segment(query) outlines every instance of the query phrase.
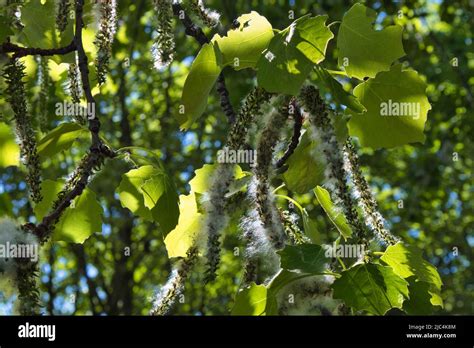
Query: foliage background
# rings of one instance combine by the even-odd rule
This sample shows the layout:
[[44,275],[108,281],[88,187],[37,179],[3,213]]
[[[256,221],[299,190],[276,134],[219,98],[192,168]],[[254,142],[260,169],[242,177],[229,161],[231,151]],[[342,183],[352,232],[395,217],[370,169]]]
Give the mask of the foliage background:
[[[442,278],[445,307],[439,313],[474,314],[474,283],[472,261],[474,241],[474,202],[472,198],[474,81],[473,17],[474,5],[471,1],[368,1],[364,3],[378,12],[377,25],[403,24],[404,48],[407,54],[402,60],[426,77],[431,108],[425,130],[426,142],[387,150],[362,149],[361,160],[365,174],[376,193],[381,211],[389,222],[393,233],[423,250],[427,259],[436,266]],[[191,63],[199,48],[196,42],[185,35],[183,27],[175,21],[177,50],[174,64],[161,72],[153,68],[150,51],[153,34],[152,7],[147,0],[129,1],[118,1],[119,30],[114,43],[109,77],[96,96],[102,115],[102,132],[115,148],[131,145],[155,149],[174,178],[180,193],[187,193],[194,171],[213,160],[226,135],[228,124],[220,108],[216,92],[211,94],[205,114],[190,130],[182,133],[174,115],[179,106],[182,88]],[[40,279],[45,314],[147,314],[150,308],[149,299],[157,285],[165,283],[170,267],[162,236],[155,224],[135,219],[120,203],[115,192],[123,173],[131,168],[126,162],[113,160],[94,179],[91,186],[104,210],[102,231],[92,236],[82,245],[50,243],[43,250]],[[186,302],[175,307],[174,314],[228,314],[240,281],[241,259],[233,255],[233,248],[239,245],[238,231],[231,231],[225,241],[219,278],[215,283],[203,286],[200,272],[195,272],[186,286]],[[309,13],[328,14],[330,21],[340,20],[351,5],[350,1],[277,0],[243,1],[205,1],[208,6],[220,12],[226,28],[238,15],[255,10],[267,18],[276,29],[289,26],[288,11],[293,8],[296,17]],[[32,208],[28,202],[24,175],[20,167],[0,168],[0,215],[11,215],[23,222],[33,221]],[[68,175],[87,148],[87,141],[76,141],[72,149],[43,162],[44,178],[56,179]],[[254,71],[225,69],[226,80],[235,110],[254,84]],[[312,193],[298,197],[315,220],[324,239],[331,241],[336,233]],[[51,74],[58,80],[49,92],[48,116],[52,125],[61,121],[54,113],[54,103],[63,101],[65,73],[57,65]],[[27,88],[33,116],[41,113],[37,102],[39,86],[35,83],[36,63],[27,64]],[[0,294],[0,314],[12,314],[14,297]],[[337,70],[336,59],[334,39],[328,49],[324,67]],[[11,111],[1,96],[0,111],[7,118]],[[124,256],[124,247],[131,247],[131,256]],[[132,64],[124,69],[123,62],[128,56]],[[458,57],[459,66],[453,67],[450,61]],[[92,46],[93,35],[85,43]],[[403,11],[403,18],[397,18],[398,11]],[[459,161],[452,160],[456,151]],[[404,208],[397,207],[401,198]]]

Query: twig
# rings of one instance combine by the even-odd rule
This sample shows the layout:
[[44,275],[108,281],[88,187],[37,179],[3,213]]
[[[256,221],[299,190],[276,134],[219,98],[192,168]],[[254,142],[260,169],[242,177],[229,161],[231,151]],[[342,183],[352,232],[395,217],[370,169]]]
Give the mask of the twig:
[[293,135],[290,143],[289,144],[287,149],[282,157],[278,160],[276,164],[276,168],[281,168],[285,163],[288,159],[294,152],[299,143],[301,132],[303,120],[300,109],[296,104],[296,100],[291,100],[290,104],[293,108],[294,113],[293,114],[294,120]]
[[[78,0],[76,3],[76,29],[74,39],[77,47],[79,66],[83,88],[83,89],[87,102],[95,106],[95,100],[92,94],[89,79],[88,59],[83,46],[82,39],[82,29],[84,25],[82,15],[83,17],[83,10],[84,0]],[[89,127],[92,137],[91,151],[97,150],[101,143],[99,136],[100,122],[98,118],[94,115],[93,117],[89,117]]]
[[22,47],[12,43],[8,42],[3,43],[0,47],[0,54],[9,53],[14,53],[13,57],[14,59],[19,58],[30,55],[50,56],[55,55],[63,55],[67,54],[76,50],[76,44],[74,40],[68,45],[63,47],[46,49],[40,48]]

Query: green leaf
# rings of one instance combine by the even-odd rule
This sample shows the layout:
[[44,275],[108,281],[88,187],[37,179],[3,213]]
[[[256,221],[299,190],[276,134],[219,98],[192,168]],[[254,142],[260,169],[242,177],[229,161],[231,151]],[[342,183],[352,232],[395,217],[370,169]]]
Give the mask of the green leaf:
[[425,260],[423,259],[421,251],[415,247],[405,245],[400,242],[396,244],[389,246],[381,257],[381,260],[386,264],[393,268],[394,272],[398,275],[406,279],[413,276],[416,276],[417,280],[430,284],[431,301],[433,305],[442,305],[441,297],[439,295],[442,285],[442,281],[435,267]]
[[327,14],[322,16],[310,17],[303,17],[295,21],[296,26],[295,30],[296,40],[296,48],[304,54],[312,63],[317,64],[325,59],[325,53],[328,43],[335,36],[325,24],[328,18]]
[[302,214],[302,219],[304,231],[306,235],[310,238],[311,242],[317,244],[321,243],[321,236],[318,230],[318,226],[316,221],[310,217],[306,210],[307,209],[303,209]]
[[261,54],[268,45],[273,36],[273,30],[271,25],[266,18],[260,15],[253,10],[251,13],[245,14],[237,18],[240,27],[229,31],[226,36],[215,35],[211,41],[215,44],[222,54],[222,67],[227,66],[232,66],[235,70],[239,70],[247,68],[255,68]]
[[0,167],[19,166],[20,161],[20,150],[18,145],[15,141],[15,137],[11,129],[7,124],[0,122]]
[[208,96],[218,77],[221,71],[221,63],[222,59],[220,51],[211,43],[203,45],[199,53],[193,63],[184,85],[182,95],[182,101],[184,108],[184,114],[177,113],[178,120],[182,129],[188,129],[202,114],[206,108]]
[[103,210],[96,198],[96,194],[91,190],[86,188],[81,195],[74,200],[74,205],[70,207],[64,212],[57,225],[52,237],[53,241],[62,241],[81,244],[95,232],[100,232],[102,229],[102,214]]
[[55,20],[55,16],[53,15],[56,11],[54,1],[45,1],[44,3],[41,1],[29,1],[21,8],[21,19],[24,27],[20,36],[24,36],[24,44],[30,47],[39,47],[44,48],[59,47],[60,44],[57,36]]
[[346,106],[352,110],[358,113],[362,113],[366,110],[365,108],[354,95],[344,90],[341,84],[327,72],[327,70],[317,65],[315,69],[318,76],[323,82],[329,90],[331,94],[335,101]]
[[162,228],[165,235],[177,225],[179,216],[179,211],[177,190],[174,183],[166,173],[163,172],[153,175],[141,186],[141,190],[143,193],[145,206],[151,211],[153,219],[159,223]]
[[168,234],[165,239],[165,244],[169,258],[178,257],[186,257],[186,254],[190,247],[196,244],[199,246],[202,241],[200,237],[200,232],[202,229],[202,224],[204,221],[204,216],[198,211],[195,194],[193,193],[186,196],[181,195],[179,208],[180,212],[178,223],[174,230],[169,233]]
[[[96,194],[87,187],[80,196],[76,197],[68,208],[64,211],[54,229],[52,241],[62,241],[81,244],[95,232],[100,232],[102,229],[102,207],[98,202],[96,198]],[[34,206],[34,213],[39,222],[51,211],[53,203],[57,198],[58,193],[62,190],[64,184],[62,181],[44,180],[41,185],[41,189],[43,200]]]
[[130,210],[134,214],[146,220],[151,221],[153,220],[150,210],[145,206],[143,193],[140,188],[153,174],[157,174],[155,168],[151,165],[147,165],[136,169],[134,169],[122,175],[122,179],[118,188],[117,189],[122,206]]
[[52,204],[57,198],[58,193],[61,191],[64,185],[64,182],[60,181],[47,180],[42,181],[41,188],[41,192],[43,199],[33,207],[33,211],[37,220],[40,221],[47,215],[52,207]]
[[307,131],[302,135],[299,145],[287,161],[288,169],[282,176],[289,190],[302,194],[306,193],[317,185],[322,183],[324,180],[325,161],[323,155],[320,151],[317,143],[312,142]]
[[[432,108],[425,93],[426,85],[415,71],[408,70],[402,71],[402,66],[399,64],[392,67],[389,72],[380,72],[376,77],[360,84],[354,89],[354,93],[366,108],[366,112],[359,115],[353,113],[348,125],[350,135],[358,137],[362,145],[371,147],[375,149],[382,148],[389,148],[416,142],[424,142],[425,138],[423,131],[428,111]],[[399,117],[394,114],[398,109]]]
[[320,274],[326,269],[326,265],[329,260],[325,257],[325,251],[321,246],[313,244],[301,244],[296,246],[288,245],[282,250],[278,252],[281,258],[281,267],[288,270],[299,271],[303,273]]
[[76,140],[82,135],[89,132],[76,123],[63,123],[51,131],[40,140],[38,144],[38,155],[43,159],[48,157],[52,157],[61,151],[69,149]]
[[331,221],[346,241],[352,234],[352,231],[348,224],[346,219],[340,208],[336,207],[331,200],[329,192],[323,188],[318,186],[313,190],[320,204],[324,210]]
[[259,316],[264,314],[266,306],[267,300],[267,288],[263,285],[257,285],[253,282],[249,287],[241,290],[237,294],[235,300],[234,306],[231,312],[232,315],[245,316]]
[[431,299],[430,288],[430,284],[426,282],[420,281],[415,281],[416,277],[411,277],[408,279],[409,285],[409,292],[410,298],[404,302],[403,306],[403,310],[408,314],[413,315],[429,315],[433,313],[433,305],[430,300]]
[[146,165],[137,169],[133,169],[121,176],[122,180],[117,190],[119,195],[122,206],[129,209],[133,213],[148,221],[157,221],[165,235],[175,227],[178,221],[179,212],[177,191],[173,181],[163,169],[153,165]]
[[[211,184],[213,175],[219,164],[206,164],[200,168],[195,171],[195,175],[189,183],[191,187],[191,191],[193,192],[202,194],[208,191],[210,184]],[[247,177],[251,174],[243,171],[239,165],[234,165],[234,180],[242,179]],[[246,184],[246,180],[241,180],[229,190],[228,196],[234,193],[239,191]]]
[[293,95],[297,95],[301,86],[314,66],[324,60],[326,48],[329,41],[333,38],[333,34],[325,24],[328,16],[321,16],[313,17],[305,16],[293,22],[291,26],[276,34],[270,42],[268,47],[260,58],[257,64],[257,74],[258,84],[269,92],[281,93]]
[[355,77],[361,80],[365,77],[374,77],[378,72],[389,70],[392,63],[399,58],[405,55],[402,43],[402,27],[397,25],[389,26],[379,31],[373,29],[372,24],[376,18],[376,12],[368,8],[361,4],[355,4],[351,8],[344,16],[338,32],[337,47],[339,50],[338,65],[344,68],[347,73],[350,77]]
[[382,266],[377,264],[360,264],[341,273],[341,277],[335,280],[332,286],[334,291],[333,298],[342,299],[347,305],[352,307],[357,310],[364,310],[372,314],[381,315],[385,314],[389,309],[396,308],[401,308],[405,299],[408,298],[408,282],[399,276],[389,267]]

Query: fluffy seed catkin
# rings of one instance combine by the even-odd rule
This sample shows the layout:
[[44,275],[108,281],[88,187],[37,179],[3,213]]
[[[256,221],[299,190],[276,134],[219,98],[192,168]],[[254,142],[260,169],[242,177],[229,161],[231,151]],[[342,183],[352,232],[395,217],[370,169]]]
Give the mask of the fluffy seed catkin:
[[191,0],[190,3],[190,7],[194,14],[204,23],[209,27],[212,28],[216,27],[219,23],[220,18],[220,14],[217,12],[209,9],[205,7],[203,0]]
[[188,277],[190,272],[197,260],[197,254],[198,256],[197,248],[190,248],[186,257],[180,260],[176,266],[173,269],[167,282],[155,295],[152,301],[153,305],[150,315],[158,315],[162,316],[169,313],[179,296],[183,293],[185,282]]
[[321,146],[326,162],[326,167],[325,174],[328,188],[330,189],[332,199],[336,206],[341,206],[344,214],[354,233],[358,243],[367,245],[368,241],[363,224],[356,209],[356,204],[350,192],[347,182],[349,174],[346,172],[343,159],[341,146],[337,140],[333,123],[328,114],[327,108],[318,91],[314,86],[304,86],[301,91],[300,98],[309,116],[311,123],[311,135],[317,143]]
[[157,69],[161,69],[170,65],[173,60],[174,55],[175,45],[172,23],[173,16],[172,1],[170,0],[154,0],[154,8],[156,15],[156,27],[157,35],[151,49],[154,67]]
[[384,243],[390,245],[396,244],[399,240],[389,232],[385,227],[384,219],[378,210],[378,206],[370,188],[361,171],[357,154],[350,138],[348,139],[344,147],[344,163],[347,169],[347,172],[350,173],[353,184],[354,184],[353,191],[354,198],[356,199],[361,210],[366,224],[376,237]]
[[274,197],[270,189],[271,171],[274,155],[274,151],[280,136],[281,131],[288,117],[287,107],[289,102],[289,98],[276,98],[278,103],[282,103],[283,107],[271,111],[267,117],[265,125],[258,138],[257,153],[257,165],[254,170],[254,174],[256,182],[256,198],[257,210],[261,220],[270,240],[276,249],[283,248],[286,238],[279,214],[274,201]]

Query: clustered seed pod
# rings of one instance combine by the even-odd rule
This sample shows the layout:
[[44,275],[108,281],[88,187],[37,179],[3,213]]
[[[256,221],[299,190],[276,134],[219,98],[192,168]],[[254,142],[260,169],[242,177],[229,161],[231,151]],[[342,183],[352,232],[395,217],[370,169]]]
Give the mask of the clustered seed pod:
[[3,75],[7,84],[6,92],[8,101],[14,113],[14,117],[16,126],[15,128],[20,144],[21,155],[28,172],[26,178],[28,184],[30,189],[30,195],[33,202],[37,203],[42,200],[41,191],[41,170],[35,137],[35,133],[32,126],[30,116],[28,115],[25,88],[22,79],[25,75],[24,71],[25,67],[21,61],[13,58],[6,66]]
[[[19,311],[20,315],[35,315],[39,314],[39,294],[36,282],[38,270],[37,263],[30,259],[16,258],[0,258],[0,274],[4,281],[7,278],[11,280],[18,289]],[[26,245],[31,246],[39,244],[37,238],[27,230],[22,230],[15,221],[9,218],[2,218],[0,221],[0,245],[7,245],[8,242],[11,245]]]
[[274,151],[280,136],[281,131],[288,117],[288,108],[289,98],[275,98],[277,103],[282,101],[279,99],[284,99],[282,102],[283,107],[276,109],[269,113],[264,128],[259,136],[257,148],[257,165],[254,171],[256,183],[256,200],[257,208],[260,218],[270,240],[276,249],[281,249],[284,245],[286,238],[279,214],[274,202],[274,197],[270,190],[270,170],[272,167],[272,158],[274,158]]
[[[72,99],[73,103],[80,104],[81,98],[82,97],[81,80],[79,69],[77,64],[73,63],[69,65],[68,74],[69,83],[68,88],[69,93]],[[87,125],[87,116],[81,113],[77,115],[72,116],[76,122],[82,125]]]
[[172,272],[166,284],[155,294],[153,301],[153,307],[149,314],[154,315],[158,315],[162,316],[168,314],[172,308],[177,298],[183,291],[185,282],[189,275],[190,271],[196,263],[198,254],[197,248],[194,247],[189,249],[185,258],[181,259]]
[[[206,277],[206,281],[212,281],[216,278],[216,273],[220,260],[220,243],[219,239],[222,231],[227,226],[228,220],[225,197],[233,178],[234,170],[234,166],[231,164],[222,163],[217,168],[213,174],[211,180],[210,189],[206,196],[204,207],[206,216],[205,223],[205,234],[208,238],[207,249],[207,255],[208,267]],[[233,125],[228,137],[227,147],[238,149],[242,147],[245,142],[251,120],[259,111],[262,104],[258,103],[257,99],[264,100],[266,96],[262,91],[256,89],[250,94],[240,112],[237,123]]]
[[105,82],[108,69],[108,65],[111,55],[112,45],[117,26],[116,5],[116,0],[102,0],[98,2],[100,16],[99,21],[99,28],[94,43],[98,48],[96,61],[97,71],[97,78],[100,85]]
[[339,315],[343,314],[344,306],[342,301],[333,299],[332,294],[331,285],[335,278],[328,276],[313,276],[291,282],[279,291],[276,299],[278,306],[278,315],[320,315],[324,316]]
[[321,98],[317,89],[313,86],[307,86],[302,88],[300,97],[305,109],[309,114],[311,125],[311,132],[310,134],[315,142],[319,143],[327,163],[325,172],[326,180],[326,185],[331,192],[331,196],[336,206],[341,206],[348,222],[352,228],[359,243],[368,244],[368,240],[366,236],[365,230],[358,214],[354,200],[350,193],[347,181],[349,175],[346,173],[342,154],[342,150],[337,140],[332,119],[330,119],[325,104]]
[[310,243],[309,237],[306,237],[299,227],[297,223],[298,218],[297,215],[286,210],[279,210],[281,220],[283,224],[284,230],[290,241],[294,245],[302,244],[306,243]]
[[227,138],[227,145],[229,149],[237,150],[243,147],[246,141],[249,130],[254,119],[255,119],[262,114],[262,106],[270,100],[271,95],[261,88],[254,88],[246,98],[240,111],[236,121],[232,126],[232,128]]
[[47,130],[48,120],[48,115],[49,91],[51,84],[51,80],[49,75],[48,58],[41,56],[40,61],[38,72],[39,72],[39,77],[40,89],[38,97],[38,108],[40,130]]
[[[251,204],[249,210],[242,219],[240,224],[240,228],[242,232],[242,237],[246,244],[244,256],[244,264],[243,285],[248,285],[252,282],[258,283],[259,277],[263,279],[267,276],[272,277],[278,270],[280,265],[279,258],[272,244],[268,238],[267,234],[263,226],[257,210],[255,204]],[[256,184],[254,179],[249,188],[249,196],[255,203],[255,190]]]
[[190,3],[190,7],[194,14],[199,18],[200,18],[205,25],[211,28],[212,28],[216,27],[219,23],[220,18],[220,14],[217,12],[209,9],[205,7],[203,0],[191,0]]
[[221,247],[219,239],[222,231],[227,225],[229,219],[225,208],[226,204],[225,196],[233,179],[234,169],[234,164],[220,163],[213,174],[210,183],[210,190],[204,196],[209,198],[205,200],[204,208],[205,212],[205,219],[204,228],[208,238],[207,249],[207,263],[208,267],[206,277],[207,282],[215,280],[216,276],[216,272],[220,261],[220,251]]
[[347,172],[351,174],[352,181],[354,185],[353,190],[353,194],[359,205],[362,211],[365,222],[367,226],[374,234],[377,238],[386,244],[391,245],[398,243],[398,239],[390,233],[390,231],[385,228],[384,219],[378,210],[378,206],[376,201],[372,194],[371,190],[361,171],[357,154],[352,143],[350,137],[346,142],[344,149],[344,161]]
[[154,0],[154,4],[156,15],[156,26],[157,35],[155,41],[152,46],[151,52],[152,54],[154,66],[157,69],[161,69],[170,65],[173,60],[175,47],[174,37],[172,25],[173,13],[172,4],[172,0]]
[[68,23],[68,19],[69,9],[71,4],[70,0],[59,0],[57,5],[56,22],[56,26],[59,31],[62,32],[66,29]]

